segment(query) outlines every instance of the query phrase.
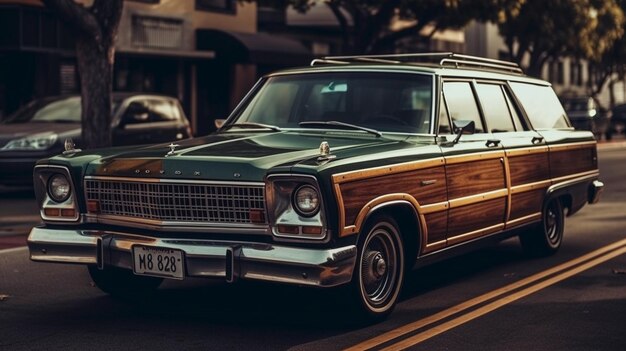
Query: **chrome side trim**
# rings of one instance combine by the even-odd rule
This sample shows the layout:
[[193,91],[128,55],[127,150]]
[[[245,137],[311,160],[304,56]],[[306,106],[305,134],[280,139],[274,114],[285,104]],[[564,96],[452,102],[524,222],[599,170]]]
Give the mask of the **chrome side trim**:
[[[193,240],[170,238],[158,238],[111,231],[55,229],[43,227],[34,227],[31,232],[28,239],[31,261],[100,265],[105,268],[113,266],[125,269],[132,269],[132,248],[136,243],[145,246],[183,250],[186,269],[186,277],[217,277],[230,280],[241,279],[257,280],[322,287],[332,287],[350,282],[356,261],[357,249],[355,245],[326,249],[304,248],[249,242],[202,240]],[[227,268],[230,264],[230,272],[227,276]],[[233,261],[227,264],[227,258]],[[226,254],[230,249],[231,255]]]

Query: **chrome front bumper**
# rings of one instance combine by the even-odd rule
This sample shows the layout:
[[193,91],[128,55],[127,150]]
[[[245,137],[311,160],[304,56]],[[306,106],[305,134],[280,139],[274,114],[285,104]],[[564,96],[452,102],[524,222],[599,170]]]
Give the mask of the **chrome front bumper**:
[[101,268],[112,266],[132,270],[132,245],[138,245],[183,250],[187,277],[221,277],[230,282],[240,279],[258,280],[323,287],[331,287],[350,282],[356,259],[357,248],[353,245],[332,249],[316,249],[298,248],[268,244],[203,240],[192,240],[172,238],[157,238],[118,232],[87,230],[52,229],[44,227],[34,227],[31,232],[28,239],[31,260],[43,262],[71,263],[97,265]]

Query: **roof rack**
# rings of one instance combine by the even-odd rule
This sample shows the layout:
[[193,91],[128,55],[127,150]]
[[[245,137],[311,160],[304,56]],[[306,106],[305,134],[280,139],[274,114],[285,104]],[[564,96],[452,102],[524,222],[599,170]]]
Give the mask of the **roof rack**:
[[441,67],[468,68],[477,68],[510,73],[523,74],[521,67],[517,64],[512,62],[461,54],[457,54],[452,52],[442,52],[438,53],[422,53],[400,54],[370,55],[348,56],[327,56],[320,59],[315,59],[311,61],[311,66],[323,64],[344,64],[367,63],[394,64],[408,64],[431,63],[437,64]]

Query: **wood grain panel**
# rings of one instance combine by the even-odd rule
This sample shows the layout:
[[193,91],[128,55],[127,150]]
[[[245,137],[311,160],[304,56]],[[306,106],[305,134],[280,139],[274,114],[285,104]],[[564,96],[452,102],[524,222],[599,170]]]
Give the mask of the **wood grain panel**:
[[590,147],[572,150],[556,151],[550,151],[550,157],[551,177],[555,178],[597,169],[597,159],[595,145],[591,145]]
[[[411,195],[422,205],[446,201],[446,183],[444,166],[399,173],[366,179],[346,182],[339,185],[344,203],[345,219],[345,226],[354,224],[356,218],[359,212],[367,203],[376,198],[383,195],[395,193],[406,193]],[[423,185],[421,181],[428,181],[429,185]]]
[[514,156],[509,158],[509,165],[511,181],[511,185],[513,186],[545,180],[550,178],[549,160],[548,153],[539,153],[527,155]]
[[424,216],[427,227],[428,232],[427,241],[427,245],[435,242],[441,241],[446,239],[447,231],[448,211],[439,212],[430,214]]
[[543,198],[545,195],[547,189],[545,188],[512,195],[511,214],[509,220],[512,220],[542,211]]
[[506,205],[506,197],[504,197],[461,207],[449,210],[448,238],[452,237],[487,227],[502,223],[504,222],[504,209]]
[[450,199],[458,198],[491,191],[506,188],[504,172],[504,166],[500,158],[494,159],[447,165],[446,169],[448,177],[448,193]]

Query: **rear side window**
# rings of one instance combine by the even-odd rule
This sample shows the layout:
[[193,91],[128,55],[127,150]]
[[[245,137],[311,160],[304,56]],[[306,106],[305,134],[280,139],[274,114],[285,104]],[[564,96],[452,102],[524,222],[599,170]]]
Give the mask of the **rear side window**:
[[519,100],[529,119],[532,125],[536,129],[551,129],[568,128],[569,126],[565,112],[557,96],[550,86],[542,86],[515,82],[510,84],[511,88]]
[[480,115],[472,89],[469,82],[445,82],[443,86],[444,94],[450,116],[453,122],[463,120],[470,120],[475,122],[475,133],[483,133],[484,129]]
[[509,109],[501,86],[494,84],[477,84],[477,94],[481,103],[482,108],[485,115],[486,122],[490,132],[507,132],[515,130]]

